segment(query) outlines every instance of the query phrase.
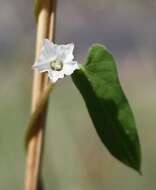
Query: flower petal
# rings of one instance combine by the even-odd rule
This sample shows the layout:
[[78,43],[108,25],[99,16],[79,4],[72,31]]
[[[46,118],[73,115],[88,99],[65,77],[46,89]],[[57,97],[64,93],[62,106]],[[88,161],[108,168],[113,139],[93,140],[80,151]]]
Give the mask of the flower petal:
[[64,78],[64,74],[63,71],[55,71],[49,70],[48,73],[48,75],[51,81],[54,83],[60,78]]
[[67,64],[64,64],[63,69],[63,71],[65,75],[70,75],[77,69],[79,69],[79,65],[78,64],[76,61],[73,61]]
[[44,72],[49,70],[50,68],[50,67],[49,63],[35,63],[33,66],[33,68],[38,70],[40,72]]
[[40,55],[38,60],[36,62],[40,64],[42,63],[49,62],[55,59],[56,59],[56,54],[57,48],[56,50],[56,45],[51,42],[47,39],[45,39],[43,43],[43,47],[41,49]]
[[70,43],[72,44],[62,45],[58,45],[57,50],[57,54],[59,59],[61,59],[64,63],[71,62],[72,61],[74,57],[73,54],[74,44]]

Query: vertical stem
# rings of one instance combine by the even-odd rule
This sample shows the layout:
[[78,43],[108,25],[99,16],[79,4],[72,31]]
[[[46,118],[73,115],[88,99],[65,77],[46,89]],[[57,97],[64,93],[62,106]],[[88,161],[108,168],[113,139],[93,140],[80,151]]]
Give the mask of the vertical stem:
[[[37,190],[38,186],[38,181],[40,174],[41,163],[41,159],[43,151],[43,147],[44,137],[46,118],[46,114],[47,106],[46,106],[38,121],[34,124],[37,125],[38,130],[30,140],[29,139],[28,145],[26,163],[26,171],[25,186],[25,190]],[[50,38],[50,40],[54,40],[53,39],[55,28],[55,10],[56,0],[40,0],[40,11],[38,17],[37,29],[36,46],[36,52],[35,59],[37,59],[40,53],[40,50],[42,46],[44,38]],[[34,112],[43,92],[46,87],[48,83],[48,79],[46,74],[41,74],[35,71],[34,72],[33,86],[32,93],[32,112]]]

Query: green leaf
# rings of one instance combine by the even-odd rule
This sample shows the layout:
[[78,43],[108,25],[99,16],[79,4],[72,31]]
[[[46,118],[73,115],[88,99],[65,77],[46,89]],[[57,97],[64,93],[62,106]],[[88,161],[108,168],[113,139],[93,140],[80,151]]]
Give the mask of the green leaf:
[[93,122],[96,130],[100,138],[112,155],[125,164],[130,167],[140,172],[141,160],[141,154],[139,140],[134,119],[132,111],[121,87],[119,81],[115,62],[111,54],[107,50],[106,48],[100,45],[95,45],[90,49],[88,57],[86,61],[86,64],[82,65],[81,69],[74,72],[72,76],[73,81],[83,97]]

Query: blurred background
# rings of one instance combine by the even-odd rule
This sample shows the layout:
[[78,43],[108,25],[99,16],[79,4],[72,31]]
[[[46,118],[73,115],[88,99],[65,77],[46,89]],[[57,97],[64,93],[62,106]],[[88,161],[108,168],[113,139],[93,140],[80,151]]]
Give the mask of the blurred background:
[[[142,168],[143,176],[139,176],[137,173],[118,162],[110,155],[99,139],[94,129],[83,101],[79,93],[69,78],[58,82],[50,101],[43,168],[42,174],[44,181],[45,190],[49,190],[53,189],[60,190],[137,190],[156,190],[156,127],[156,60],[156,0],[95,0],[79,0],[75,1],[69,0],[58,0],[56,42],[63,43],[74,42],[76,46],[75,53],[77,60],[82,63],[90,45],[98,42],[103,44],[108,47],[115,57],[118,63],[118,69],[121,83],[132,107],[134,112],[142,146],[142,155],[143,159]],[[31,66],[34,59],[35,37],[35,22],[33,14],[33,1],[15,0],[1,0],[0,5],[0,109],[0,189],[7,190],[19,190],[23,189],[25,159],[24,140],[24,136],[30,112],[32,72]]]

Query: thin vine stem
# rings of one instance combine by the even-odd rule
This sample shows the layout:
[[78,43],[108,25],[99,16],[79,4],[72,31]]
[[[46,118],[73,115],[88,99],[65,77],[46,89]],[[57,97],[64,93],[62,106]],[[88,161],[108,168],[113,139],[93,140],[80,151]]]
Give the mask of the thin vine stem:
[[[32,129],[28,129],[27,138],[27,149],[26,166],[25,189],[26,190],[36,190],[38,189],[38,185],[40,174],[41,167],[42,161],[41,163],[43,153],[44,135],[45,131],[46,117],[48,101],[48,97],[46,97],[46,101],[45,102],[41,100],[44,96],[44,91],[46,95],[46,91],[48,83],[48,78],[46,74],[41,74],[36,71],[34,71],[33,87],[32,92],[32,116],[30,121],[29,126]],[[38,0],[40,4],[38,13],[37,24],[36,50],[35,60],[37,60],[38,56],[39,56],[42,45],[45,38],[49,38],[50,40],[54,40],[55,26],[56,4],[56,0]],[[40,105],[40,102],[44,102],[44,105],[42,105],[41,113],[37,113],[38,106]],[[38,119],[34,119],[35,116]]]

